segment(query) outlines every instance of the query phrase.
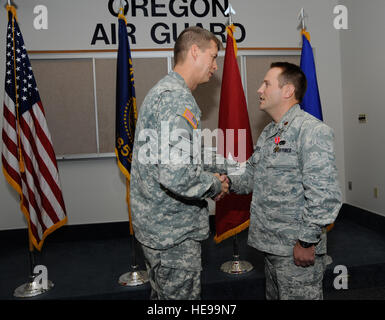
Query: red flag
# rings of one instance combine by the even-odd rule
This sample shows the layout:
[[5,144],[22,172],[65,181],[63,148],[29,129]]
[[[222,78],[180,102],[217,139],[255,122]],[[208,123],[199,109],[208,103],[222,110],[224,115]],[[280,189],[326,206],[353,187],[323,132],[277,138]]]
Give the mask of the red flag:
[[65,206],[60,186],[57,164],[44,112],[28,56],[21,33],[16,20],[16,11],[14,7],[7,6],[9,20],[7,32],[6,63],[6,70],[3,111],[2,148],[2,165],[5,178],[20,195],[20,206],[28,222],[30,245],[30,250],[33,251],[33,246],[40,250],[47,235],[67,222]]
[[[223,140],[219,135],[218,140],[217,150],[227,158],[230,157],[239,162],[244,162],[253,154],[253,145],[246,101],[243,89],[239,70],[236,58],[237,47],[233,34],[236,26],[232,25],[226,28],[227,32],[227,40],[222,81],[218,126],[224,134]],[[216,230],[216,234],[214,240],[218,243],[227,238],[240,232],[249,226],[251,195],[239,195],[231,194],[216,203],[216,212],[215,216]]]

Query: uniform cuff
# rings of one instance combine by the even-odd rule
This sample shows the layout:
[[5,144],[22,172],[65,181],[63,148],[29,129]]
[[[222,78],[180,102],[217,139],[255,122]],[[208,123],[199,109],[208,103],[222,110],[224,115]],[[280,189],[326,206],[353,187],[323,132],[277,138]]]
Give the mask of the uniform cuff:
[[220,193],[222,189],[222,185],[219,179],[211,173],[206,173],[211,176],[212,182],[212,184],[209,190],[208,191],[207,197],[209,198],[213,198],[214,197]]
[[317,243],[319,242],[321,238],[322,230],[320,227],[316,226],[317,227],[311,227],[307,226],[305,227],[301,227],[299,231],[299,234],[298,239],[309,243]]

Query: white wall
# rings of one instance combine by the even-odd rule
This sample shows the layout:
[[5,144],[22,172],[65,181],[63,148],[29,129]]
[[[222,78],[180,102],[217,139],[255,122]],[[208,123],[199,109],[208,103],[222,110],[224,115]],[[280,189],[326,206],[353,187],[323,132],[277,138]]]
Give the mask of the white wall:
[[[337,163],[342,188],[345,184],[344,143],[341,75],[340,31],[333,29],[333,9],[338,0],[232,0],[231,3],[237,13],[233,20],[243,24],[247,33],[245,41],[239,44],[239,47],[301,47],[301,39],[299,35],[297,15],[302,6],[310,17],[306,20],[307,28],[311,35],[311,42],[315,50],[316,67],[324,117],[324,121],[335,130]],[[89,45],[97,23],[108,25],[117,21],[107,10],[105,0],[60,1],[56,0],[16,0],[20,27],[28,50],[68,50],[91,49],[115,49],[116,45]],[[117,221],[127,221],[127,210],[125,200],[125,184],[113,158],[105,159],[58,161],[59,169],[67,212],[70,224],[76,224]],[[153,43],[148,33],[151,25],[161,20],[170,25],[174,21],[182,31],[185,20],[193,24],[201,22],[205,28],[212,22],[226,23],[226,18],[209,16],[198,18],[192,16],[181,18],[170,17],[162,18],[155,18],[139,16],[128,20],[137,27],[137,44],[131,46],[132,49],[143,48],[156,48],[160,47],[171,48],[173,44],[160,46]],[[0,178],[0,229],[24,228],[25,224],[15,192],[8,186],[4,178]],[[5,59],[4,55],[6,23],[6,12],[3,7],[5,1],[1,1],[0,17],[0,97],[3,97]],[[39,4],[47,5],[48,11],[48,30],[35,31],[33,27],[33,8]],[[159,4],[169,3],[165,0],[157,0]],[[2,122],[2,103],[0,109],[0,119]]]
[[[385,29],[385,2],[381,0],[361,1],[344,0],[339,2],[348,8],[349,18],[349,30],[341,32],[341,59],[343,86],[343,104],[345,148],[345,163],[346,181],[352,181],[352,191],[346,190],[346,202],[370,211],[385,215],[385,172],[384,168],[385,160],[385,129],[384,125],[385,111],[384,93],[385,89],[384,79],[385,69],[385,41],[383,36]],[[360,124],[358,120],[358,114],[367,114],[367,124]],[[379,187],[379,198],[374,198],[374,187]]]

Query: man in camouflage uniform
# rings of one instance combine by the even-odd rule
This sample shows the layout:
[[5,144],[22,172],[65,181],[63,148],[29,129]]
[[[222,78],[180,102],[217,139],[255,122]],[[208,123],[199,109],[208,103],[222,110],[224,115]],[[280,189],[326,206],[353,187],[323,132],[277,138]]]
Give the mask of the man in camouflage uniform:
[[298,66],[288,63],[273,63],[258,91],[260,95],[260,108],[272,117],[272,122],[265,127],[258,140],[253,154],[245,164],[243,175],[229,175],[231,191],[241,194],[253,192],[248,240],[249,245],[265,253],[266,299],[323,299],[322,284],[323,274],[325,269],[326,237],[325,227],[334,222],[341,206],[341,193],[338,181],[333,142],[334,138],[332,129],[322,122],[300,109],[300,103],[306,90],[306,78]]
[[[192,159],[193,153],[201,153],[193,148],[194,129],[200,129],[201,112],[191,92],[200,84],[208,81],[217,69],[216,58],[222,43],[210,32],[198,27],[191,27],[183,31],[176,41],[174,51],[175,69],[158,82],[147,94],[140,109],[137,122],[131,172],[131,189],[130,194],[133,225],[136,237],[142,246],[144,253],[152,290],[151,299],[199,299],[201,290],[200,278],[201,268],[201,241],[209,237],[208,202],[204,199],[227,193],[228,186],[223,177],[204,170],[201,163]],[[163,139],[165,133],[179,133],[178,139]],[[151,153],[156,162],[148,160],[146,150]],[[188,146],[187,150],[181,147],[182,142]],[[182,160],[177,157],[182,154]]]

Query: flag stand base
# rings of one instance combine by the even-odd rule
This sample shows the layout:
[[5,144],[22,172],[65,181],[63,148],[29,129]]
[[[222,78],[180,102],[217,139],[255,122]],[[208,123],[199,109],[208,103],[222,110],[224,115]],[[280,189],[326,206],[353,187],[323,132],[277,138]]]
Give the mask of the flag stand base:
[[137,270],[139,266],[135,265],[137,266],[132,266],[133,271],[129,272],[126,273],[120,276],[119,280],[119,284],[123,286],[135,286],[142,285],[148,282],[148,276],[146,271],[141,270]]
[[246,261],[241,261],[239,260],[239,256],[235,255],[234,254],[232,262],[230,261],[226,262],[221,265],[221,271],[230,274],[243,274],[251,271],[253,268],[252,264]]
[[50,280],[47,280],[47,284],[45,289],[43,285],[35,281],[35,277],[31,276],[30,281],[16,288],[14,292],[14,297],[22,298],[26,298],[36,296],[44,293],[48,291],[55,286],[54,285]]

